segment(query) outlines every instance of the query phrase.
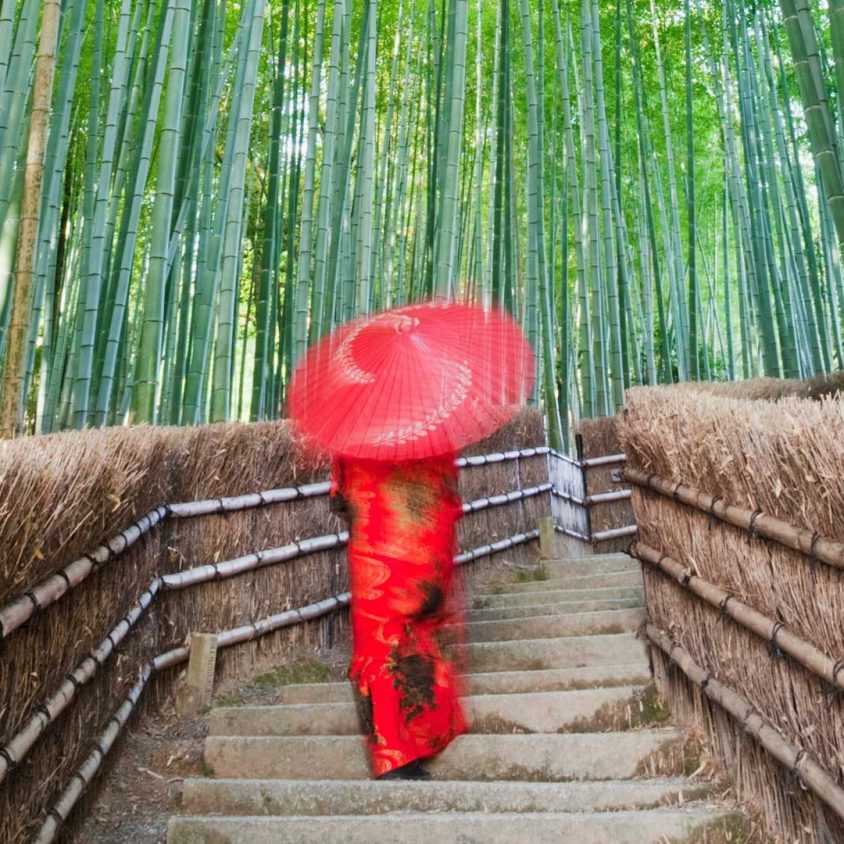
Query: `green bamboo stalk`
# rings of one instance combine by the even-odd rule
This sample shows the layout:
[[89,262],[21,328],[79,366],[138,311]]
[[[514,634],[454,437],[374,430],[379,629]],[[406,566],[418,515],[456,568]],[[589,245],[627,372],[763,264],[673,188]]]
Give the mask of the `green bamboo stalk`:
[[436,272],[433,289],[436,295],[452,299],[458,288],[457,268],[455,259],[457,228],[457,188],[460,172],[460,159],[466,88],[466,61],[468,34],[468,0],[449,0],[449,8],[453,17],[452,38],[447,47],[449,66],[445,81],[443,100],[444,110],[443,132],[444,136],[444,164],[439,198],[437,235],[434,247],[433,260]]
[[308,343],[308,311],[313,243],[312,236],[315,186],[316,146],[319,123],[319,101],[321,85],[322,50],[326,0],[319,0],[313,56],[308,114],[308,134],[299,247],[294,326],[293,361],[294,365],[304,354]]
[[[793,58],[797,80],[809,133],[812,151],[817,163],[826,198],[834,223],[840,250],[844,248],[844,179],[837,147],[836,136],[820,61],[814,22],[806,0],[779,0]],[[841,43],[840,16],[837,20],[833,37],[836,54],[844,54]],[[829,7],[833,15],[840,10],[837,5]]]
[[681,229],[679,217],[679,195],[677,187],[673,135],[671,128],[666,79],[659,32],[659,20],[654,0],[650,0],[650,6],[658,82],[660,93],[666,151],[666,160],[669,188],[670,225],[665,234],[669,247],[669,256],[667,266],[671,271],[670,280],[671,299],[675,330],[677,337],[676,349],[679,380],[687,380],[689,376],[690,361],[688,356],[689,342],[688,307],[684,290],[685,269],[681,241]]
[[623,283],[619,285],[619,277],[624,275],[624,262],[619,260],[619,251],[623,249],[624,239],[616,236],[616,227],[622,233],[620,211],[617,207],[618,199],[615,193],[615,169],[610,146],[603,77],[604,77],[598,0],[592,0],[591,9],[592,20],[591,25],[595,66],[595,87],[601,180],[601,209],[604,240],[604,260],[608,318],[607,330],[609,342],[609,352],[611,395],[609,410],[612,414],[623,406],[626,375],[622,337],[620,293],[623,289]]
[[275,343],[275,324],[272,311],[273,296],[279,285],[280,229],[282,174],[281,152],[283,111],[285,107],[288,34],[290,14],[290,0],[284,0],[281,11],[281,27],[272,88],[273,94],[270,128],[268,171],[268,192],[264,210],[259,279],[256,309],[256,342],[250,416],[253,420],[264,418],[268,413],[271,393],[268,389],[274,380],[273,350]]
[[149,265],[143,299],[143,318],[132,395],[132,421],[155,423],[157,416],[156,404],[160,383],[160,369],[165,315],[164,310],[168,252],[172,222],[174,214],[173,202],[178,161],[179,131],[181,126],[187,58],[187,49],[191,10],[189,0],[175,0],[173,23],[172,44],[164,109],[164,120],[159,147],[159,166],[157,190],[153,216]]
[[44,0],[42,19],[33,83],[33,94],[26,157],[20,230],[16,245],[14,286],[2,384],[2,404],[0,408],[0,437],[9,438],[22,431],[24,406],[23,384],[28,322],[30,310],[38,216],[40,207],[48,118],[52,95],[52,84],[55,65],[61,4],[56,0]]
[[227,421],[231,416],[234,355],[233,331],[236,324],[236,313],[239,259],[244,218],[244,200],[250,136],[252,125],[256,80],[256,70],[261,48],[265,6],[264,0],[252,0],[244,9],[247,36],[240,64],[243,70],[243,83],[237,89],[237,109],[230,119],[235,119],[235,131],[232,140],[232,154],[229,193],[222,242],[219,295],[217,314],[217,332],[214,351],[214,366],[210,417],[212,422]]
[[688,345],[689,377],[693,380],[701,380],[698,329],[698,300],[700,295],[697,271],[697,253],[696,244],[697,238],[695,184],[694,107],[692,77],[692,14],[690,0],[685,0],[684,6],[685,18],[685,91],[686,95],[687,185],[688,270]]

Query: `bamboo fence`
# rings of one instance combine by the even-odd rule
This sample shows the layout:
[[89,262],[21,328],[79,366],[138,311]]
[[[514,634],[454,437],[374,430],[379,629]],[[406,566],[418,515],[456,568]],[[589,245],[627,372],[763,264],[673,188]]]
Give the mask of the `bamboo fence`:
[[549,470],[552,481],[552,513],[556,530],[568,538],[600,547],[602,554],[625,549],[636,532],[629,488],[620,488],[617,476],[619,468],[624,465],[626,459],[618,441],[615,416],[580,422],[575,439],[577,454],[576,459],[552,450],[549,460]]
[[[265,665],[282,661],[292,648],[327,648],[346,637],[345,603],[348,586],[343,549],[348,535],[328,508],[325,460],[300,449],[282,422],[183,429],[147,428],[80,432],[0,444],[0,538],[7,540],[0,585],[0,841],[47,841],[65,833],[64,821],[94,778],[118,733],[134,711],[146,712],[172,690],[179,673],[167,670],[185,661],[190,631],[220,632],[219,677],[246,677]],[[465,501],[457,562],[470,563],[507,549],[518,561],[537,537],[536,524],[548,511],[548,478],[541,417],[528,411],[508,427],[461,458],[461,492]],[[475,575],[475,566],[463,566],[469,587]]]
[[713,754],[735,784],[739,796],[760,811],[774,840],[809,842],[844,841],[844,617],[840,611],[844,594],[844,537],[839,516],[844,508],[844,401],[837,397],[840,376],[808,383],[763,380],[742,385],[700,385],[630,390],[619,428],[628,461],[623,478],[632,485],[639,538],[630,551],[642,561],[656,676],[676,717],[702,727]]

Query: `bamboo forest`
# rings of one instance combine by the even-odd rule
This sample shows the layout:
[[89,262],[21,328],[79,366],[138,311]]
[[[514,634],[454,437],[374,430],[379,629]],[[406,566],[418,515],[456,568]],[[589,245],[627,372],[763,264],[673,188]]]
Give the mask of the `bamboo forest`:
[[504,306],[520,321],[536,351],[539,371],[535,399],[546,411],[551,443],[562,447],[575,420],[615,413],[630,385],[764,376],[807,377],[842,367],[844,192],[841,151],[844,140],[844,0],[723,0],[0,0],[0,358],[3,368],[3,429],[6,434],[137,423],[186,425],[283,417],[290,372],[311,342],[355,315],[436,296]]

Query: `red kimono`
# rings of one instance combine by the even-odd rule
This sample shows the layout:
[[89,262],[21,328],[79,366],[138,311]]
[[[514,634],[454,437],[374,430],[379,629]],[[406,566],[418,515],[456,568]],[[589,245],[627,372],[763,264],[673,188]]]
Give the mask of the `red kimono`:
[[367,461],[336,461],[331,494],[341,493],[351,509],[349,552],[353,654],[349,671],[370,756],[373,775],[377,777],[417,760],[436,754],[467,728],[459,697],[462,690],[450,645],[460,621],[452,591],[456,522],[462,513],[453,454],[439,458],[390,464]]

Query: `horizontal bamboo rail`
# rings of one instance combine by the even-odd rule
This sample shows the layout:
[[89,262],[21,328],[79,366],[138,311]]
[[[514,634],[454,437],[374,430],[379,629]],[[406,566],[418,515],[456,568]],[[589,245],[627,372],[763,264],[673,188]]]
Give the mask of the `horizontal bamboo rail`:
[[228,513],[248,509],[253,509],[274,504],[325,496],[330,492],[330,482],[326,481],[294,487],[275,489],[246,495],[172,504],[168,506],[169,514],[175,518],[189,518],[218,513]]
[[121,554],[166,518],[167,507],[159,507],[143,517],[135,523],[89,553],[72,562],[38,584],[10,603],[0,609],[0,641],[24,624],[33,614],[56,602],[68,591],[81,583],[94,571]]
[[56,692],[40,704],[21,730],[13,737],[5,747],[0,747],[0,785],[11,770],[18,765],[46,730],[70,704],[81,687],[91,680],[117,646],[143,615],[155,599],[161,587],[161,580],[157,578],[138,599],[133,607],[106,636],[103,640],[67,677]]
[[214,564],[207,564],[176,573],[161,576],[162,586],[168,591],[176,590],[215,580],[225,579],[271,565],[285,562],[314,553],[331,550],[344,546],[348,541],[349,535],[347,531],[297,541],[281,547],[257,552]]
[[555,524],[554,529],[558,532],[570,537],[586,542],[596,543],[636,535],[638,532],[638,525],[630,525],[596,532],[589,536],[582,534],[578,532]]
[[556,497],[582,507],[588,507],[592,505],[599,504],[610,503],[623,500],[629,500],[632,496],[632,491],[628,489],[594,494],[588,496],[584,499],[562,492],[552,485],[551,493]]
[[601,467],[609,465],[617,465],[625,462],[627,458],[625,453],[621,453],[612,455],[608,455],[584,459],[576,459],[552,449],[548,449],[547,453],[554,458],[578,467],[588,469]]
[[[54,694],[37,707],[22,729],[0,751],[0,783],[18,765],[47,729],[68,706],[81,686],[90,681],[117,645],[151,605],[160,592],[179,590],[215,580],[224,579],[308,555],[341,547],[348,543],[349,531],[297,541],[279,548],[262,551],[214,564],[210,564],[156,578],[135,604],[90,656],[85,657]],[[457,555],[454,561],[458,566],[540,538],[539,529],[515,535]],[[464,503],[464,512],[470,512],[510,503],[539,494],[551,485],[545,485]],[[261,623],[276,624],[272,629],[309,620],[300,610],[289,610]],[[170,666],[188,658],[188,648],[179,648],[164,655]],[[329,602],[349,603],[346,595],[325,599]],[[237,631],[251,630],[255,625],[247,625]],[[304,609],[322,606],[323,602]],[[248,641],[251,636],[236,641]],[[156,664],[156,669],[168,666]],[[218,647],[224,646],[219,639]],[[340,604],[331,605],[336,609]]]
[[623,473],[624,480],[673,499],[754,535],[758,535],[839,569],[844,569],[844,542],[790,524],[760,510],[753,511],[727,503],[721,498],[705,493],[685,484],[672,481],[628,466]]
[[737,720],[745,731],[755,738],[759,744],[788,770],[798,775],[803,783],[840,818],[844,820],[844,791],[829,773],[804,751],[799,749],[790,742],[741,696],[714,678],[694,662],[690,654],[656,626],[649,623],[645,628],[648,639],[665,653],[704,694]]
[[581,461],[584,468],[588,469],[602,467],[612,465],[618,465],[626,462],[627,458],[626,453],[618,453],[620,454],[601,456],[592,458],[588,458]]
[[463,504],[463,512],[466,514],[477,512],[494,507],[513,503],[551,491],[552,487],[551,483],[547,483],[522,490],[515,490],[510,492],[474,500]]
[[[154,675],[189,660],[189,647],[183,646],[158,655],[142,668],[139,679],[124,701],[109,721],[106,730],[94,744],[94,750],[71,776],[68,783],[56,802],[50,809],[38,835],[34,840],[36,844],[49,844],[54,841],[73,808],[95,776],[135,707],[138,700]],[[217,633],[217,649],[224,648],[249,641],[285,627],[313,620],[348,606],[352,595],[347,592],[303,607],[289,610],[240,627]],[[539,538],[539,530],[534,530],[507,538],[456,556],[455,563],[462,564]]]
[[[233,512],[275,504],[328,495],[330,482],[319,482],[294,487],[271,490],[239,496],[178,503],[160,506],[103,544],[48,577],[0,609],[0,642],[24,624],[37,612],[56,602],[68,591],[81,583],[96,570],[121,554],[167,518],[191,518],[218,513]],[[456,459],[457,467],[468,468],[549,454],[551,450],[543,446]]]
[[655,549],[642,543],[635,543],[629,551],[632,555],[677,581],[685,589],[726,614],[743,627],[789,655],[808,670],[835,687],[844,690],[844,660],[837,661],[801,637],[785,628],[783,624],[757,611],[728,592],[701,578],[693,571],[675,560]]
[[527,448],[475,456],[463,457],[456,459],[455,464],[458,468],[475,467],[496,463],[505,462],[520,459],[525,459],[538,456],[544,456],[550,454],[552,450],[547,446]]
[[531,531],[517,534],[511,537],[494,542],[455,556],[454,561],[456,565],[461,565],[483,557],[497,553],[540,538],[540,533],[539,528]]
[[46,844],[53,841],[75,805],[98,772],[105,758],[125,725],[147,685],[153,672],[152,665],[146,665],[142,669],[138,680],[121,705],[109,720],[107,728],[94,743],[94,748],[87,758],[76,770],[57,801],[48,811],[47,816],[37,836],[34,840],[34,844]]

